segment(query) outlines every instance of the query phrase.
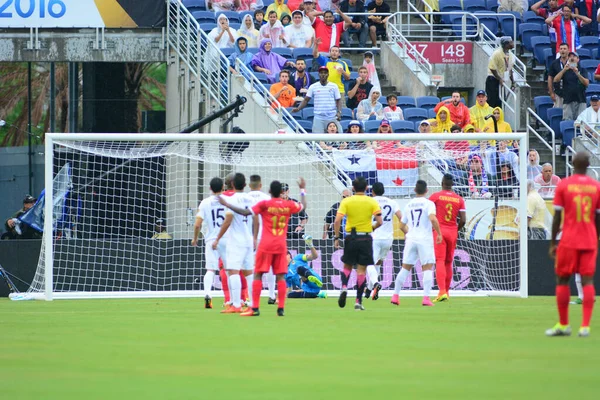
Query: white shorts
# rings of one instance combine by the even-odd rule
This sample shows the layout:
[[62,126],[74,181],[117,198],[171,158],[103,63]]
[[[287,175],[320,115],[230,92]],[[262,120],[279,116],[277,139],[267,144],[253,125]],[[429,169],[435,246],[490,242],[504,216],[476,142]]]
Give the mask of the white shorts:
[[219,262],[219,258],[221,258],[225,266],[225,262],[226,246],[222,241],[219,242],[217,250],[213,250],[212,247],[214,240],[210,240],[212,241],[205,242],[205,258],[206,268],[209,270],[214,270],[214,271],[218,270]]
[[231,270],[248,270],[252,271],[254,268],[254,252],[252,247],[239,247],[232,245],[228,246],[226,259],[227,259],[226,269]]
[[375,264],[380,260],[384,260],[387,256],[392,247],[393,239],[379,239],[377,240],[373,240],[373,259]]
[[403,257],[402,264],[415,265],[418,259],[421,263],[421,265],[431,264],[435,263],[435,259],[434,242],[417,242],[405,241],[405,247],[403,253]]

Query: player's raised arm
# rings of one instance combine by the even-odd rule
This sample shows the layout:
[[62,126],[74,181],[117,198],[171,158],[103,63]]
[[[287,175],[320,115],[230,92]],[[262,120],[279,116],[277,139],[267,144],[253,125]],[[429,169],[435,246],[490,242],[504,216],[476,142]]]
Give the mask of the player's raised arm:
[[219,203],[230,209],[236,213],[242,215],[247,216],[252,214],[252,211],[250,209],[238,207],[230,204],[221,196],[218,196],[218,199]]
[[192,246],[197,246],[198,236],[200,232],[203,221],[202,217],[197,216],[195,220],[193,237],[191,243]]
[[307,208],[306,193],[305,188],[306,190],[306,182],[304,178],[300,176],[297,182],[300,190],[300,201],[302,205],[304,210]]

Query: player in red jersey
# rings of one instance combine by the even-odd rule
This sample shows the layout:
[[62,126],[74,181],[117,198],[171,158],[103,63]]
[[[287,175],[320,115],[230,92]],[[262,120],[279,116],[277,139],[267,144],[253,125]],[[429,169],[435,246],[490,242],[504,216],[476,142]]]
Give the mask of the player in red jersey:
[[260,215],[262,219],[262,236],[256,254],[252,297],[252,309],[241,314],[241,316],[260,316],[259,307],[262,285],[262,275],[272,267],[277,280],[278,300],[277,316],[284,316],[284,307],[286,296],[286,287],[285,276],[288,270],[287,255],[287,242],[286,242],[289,218],[293,214],[302,211],[306,206],[306,195],[305,191],[306,183],[303,178],[299,178],[298,185],[300,189],[301,203],[290,200],[284,200],[280,198],[282,190],[282,184],[278,181],[271,182],[270,189],[271,199],[261,201],[249,209],[245,209],[233,206],[227,203],[224,198],[220,196],[220,203],[238,213],[244,215]]
[[[452,279],[454,254],[458,236],[458,231],[462,229],[466,222],[466,209],[464,199],[452,190],[453,182],[453,177],[449,174],[444,174],[442,181],[442,190],[430,196],[429,200],[435,204],[436,208],[436,216],[439,222],[443,240],[439,245],[436,241],[435,248],[436,266],[435,271],[439,292],[437,297],[433,302],[441,302],[446,301],[450,298],[448,293]],[[459,219],[457,225],[457,216]]]
[[[555,212],[552,225],[552,233],[549,253],[551,258],[555,259],[555,270],[557,283],[556,290],[556,298],[559,315],[559,322],[552,328],[546,331],[546,336],[569,336],[571,332],[568,319],[568,312],[570,293],[569,281],[571,276],[576,273],[580,273],[583,290],[583,316],[579,336],[586,337],[590,334],[590,323],[595,297],[595,290],[593,282],[598,248],[598,233],[600,229],[600,183],[586,175],[589,164],[589,154],[585,152],[577,152],[573,159],[574,175],[564,179],[559,184],[555,192],[554,202]],[[560,242],[557,247],[556,241],[563,213],[564,217],[562,235]]]

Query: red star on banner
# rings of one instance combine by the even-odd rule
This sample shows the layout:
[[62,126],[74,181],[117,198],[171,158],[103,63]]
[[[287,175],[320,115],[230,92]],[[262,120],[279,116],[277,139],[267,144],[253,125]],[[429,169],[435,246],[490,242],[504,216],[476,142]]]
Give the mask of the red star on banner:
[[395,178],[397,179],[392,180],[392,184],[393,183],[397,186],[402,186],[404,181],[405,180],[400,179],[400,177]]

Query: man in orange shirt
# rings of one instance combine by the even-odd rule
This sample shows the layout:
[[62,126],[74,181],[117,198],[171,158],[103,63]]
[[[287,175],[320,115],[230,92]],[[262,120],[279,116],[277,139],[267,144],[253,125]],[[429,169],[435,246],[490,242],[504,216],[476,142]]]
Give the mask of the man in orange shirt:
[[289,82],[290,74],[288,70],[282,70],[279,74],[279,82],[271,85],[270,92],[278,101],[282,107],[286,108],[294,106],[294,99],[296,96],[296,91],[294,87],[287,82]]

